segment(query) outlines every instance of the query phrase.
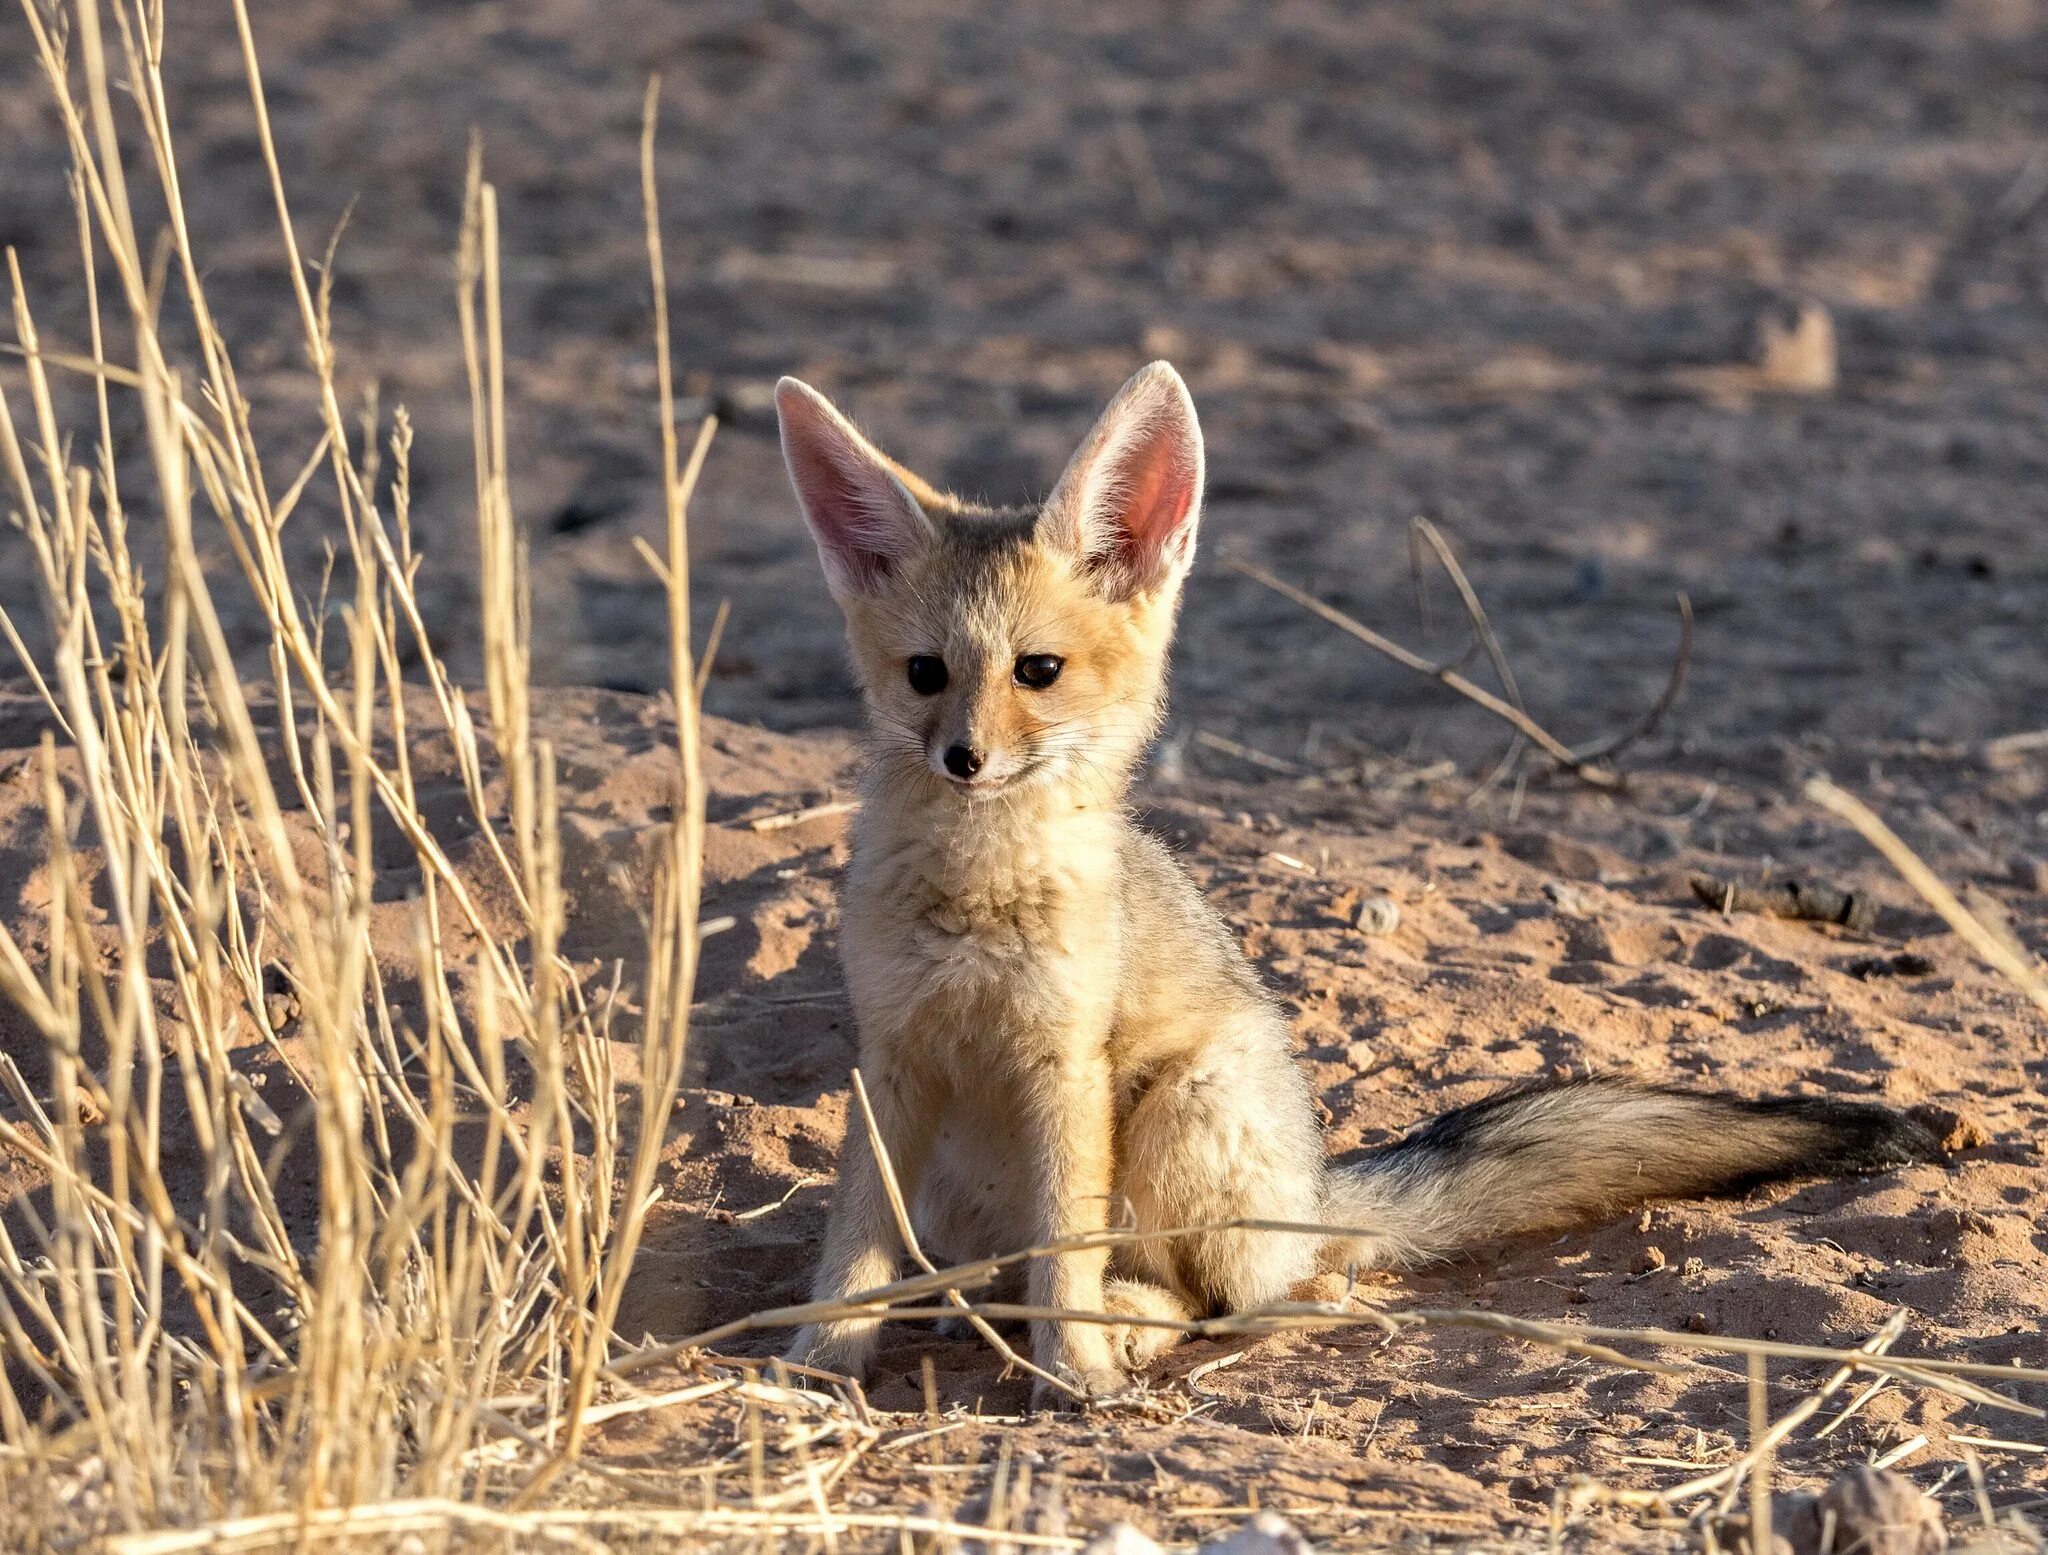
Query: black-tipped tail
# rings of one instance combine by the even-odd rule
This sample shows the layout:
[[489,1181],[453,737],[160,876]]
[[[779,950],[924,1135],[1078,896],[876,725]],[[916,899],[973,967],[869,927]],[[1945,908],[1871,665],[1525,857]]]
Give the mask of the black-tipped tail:
[[1947,1159],[1938,1140],[1920,1123],[1882,1106],[1820,1098],[1748,1098],[1595,1078],[1519,1087],[1445,1114],[1355,1166],[1332,1174],[1326,1216],[1334,1224],[1357,1226],[1371,1234],[1332,1242],[1328,1262],[1402,1266],[1438,1258],[1467,1245],[1504,1236],[1559,1231],[1612,1216],[1644,1200],[1732,1195],[1775,1180],[1858,1174]]

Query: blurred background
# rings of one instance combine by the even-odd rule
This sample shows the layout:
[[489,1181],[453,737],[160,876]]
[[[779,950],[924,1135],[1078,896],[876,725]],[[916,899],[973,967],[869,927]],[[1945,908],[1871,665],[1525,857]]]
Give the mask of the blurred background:
[[[830,392],[890,450],[941,484],[1004,501],[1042,492],[1107,395],[1145,359],[1170,357],[1193,386],[1211,446],[1210,506],[1182,633],[1175,720],[1293,761],[1380,754],[1481,763],[1501,748],[1499,727],[1220,564],[1242,554],[1428,652],[1464,651],[1457,602],[1438,577],[1425,619],[1410,580],[1409,519],[1431,517],[1463,556],[1538,717],[1573,741],[1625,724],[1656,697],[1676,643],[1675,590],[1699,612],[1690,687],[1659,740],[1665,758],[1709,763],[1784,742],[1969,741],[2048,722],[2048,547],[2040,479],[2048,464],[2048,38],[2030,0],[1334,3],[1330,0],[1049,1],[1019,6],[844,0],[306,0],[256,6],[255,29],[302,245],[317,256],[347,214],[331,280],[345,382],[413,415],[416,512],[436,626],[459,670],[474,640],[469,435],[452,266],[471,130],[502,200],[517,506],[532,538],[537,675],[552,682],[659,690],[662,596],[630,542],[660,532],[653,361],[636,163],[646,77],[663,78],[660,176],[685,408],[722,417],[694,514],[700,615],[731,602],[709,710],[783,729],[853,721],[835,614],[781,478],[768,389],[790,371]],[[168,70],[194,224],[282,486],[312,447],[316,426],[229,5],[169,0]],[[16,249],[51,345],[79,349],[84,328],[61,130],[13,10],[0,17],[0,241]],[[0,601],[34,616],[23,567],[3,568]],[[327,518],[311,501],[291,522],[315,553]]]

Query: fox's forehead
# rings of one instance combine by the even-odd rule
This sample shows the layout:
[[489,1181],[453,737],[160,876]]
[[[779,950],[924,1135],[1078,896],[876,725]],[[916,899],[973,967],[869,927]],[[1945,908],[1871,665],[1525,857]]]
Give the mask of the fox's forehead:
[[1056,651],[1060,639],[1086,629],[1090,618],[1111,608],[1076,571],[1070,559],[1035,539],[1037,513],[1028,509],[955,511],[937,519],[933,541],[922,556],[904,570],[890,594],[890,616],[906,652],[935,650]]

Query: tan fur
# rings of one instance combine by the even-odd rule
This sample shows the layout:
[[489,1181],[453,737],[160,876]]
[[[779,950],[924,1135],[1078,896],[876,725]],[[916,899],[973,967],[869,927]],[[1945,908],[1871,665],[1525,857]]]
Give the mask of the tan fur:
[[[1743,1120],[1666,1093],[1571,1092],[1507,1098],[1464,1136],[1332,1173],[1284,1021],[1187,875],[1125,814],[1124,793],[1162,712],[1167,648],[1199,514],[1201,445],[1192,405],[1173,370],[1157,363],[1125,385],[1042,509],[989,511],[937,494],[880,455],[816,393],[789,379],[777,391],[789,464],[845,616],[868,717],[868,760],[842,903],[841,955],[859,1027],[860,1063],[890,1156],[931,1256],[957,1262],[1128,1223],[1149,1231],[1258,1219],[1358,1226],[1346,1237],[1219,1230],[1034,1260],[1023,1293],[1032,1306],[1171,1318],[1239,1309],[1279,1299],[1320,1265],[1388,1265],[1438,1255],[1475,1236],[1567,1224],[1652,1194],[1702,1190],[1809,1144],[1795,1120]],[[815,1295],[843,1299],[896,1278],[901,1250],[864,1126],[849,1125]],[[1034,1323],[1034,1362],[1097,1393],[1171,1341],[1170,1329],[1084,1322]],[[791,1356],[857,1375],[870,1357],[878,1324],[860,1319],[804,1329]],[[1037,691],[1017,682],[1020,655],[1061,655],[1059,679]],[[944,659],[946,689],[921,695],[905,676],[913,655]],[[947,775],[945,751],[970,746],[983,762],[972,782]]]

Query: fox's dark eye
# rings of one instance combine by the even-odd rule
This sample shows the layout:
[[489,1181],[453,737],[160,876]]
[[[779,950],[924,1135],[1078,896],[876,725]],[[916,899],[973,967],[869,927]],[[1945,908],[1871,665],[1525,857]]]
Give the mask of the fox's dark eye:
[[1018,657],[1014,670],[1015,679],[1020,685],[1033,690],[1047,688],[1057,679],[1063,667],[1063,658],[1050,654],[1032,654]]
[[907,664],[907,677],[912,690],[923,696],[934,695],[945,689],[948,682],[948,671],[943,659],[933,655],[917,655],[910,658]]

